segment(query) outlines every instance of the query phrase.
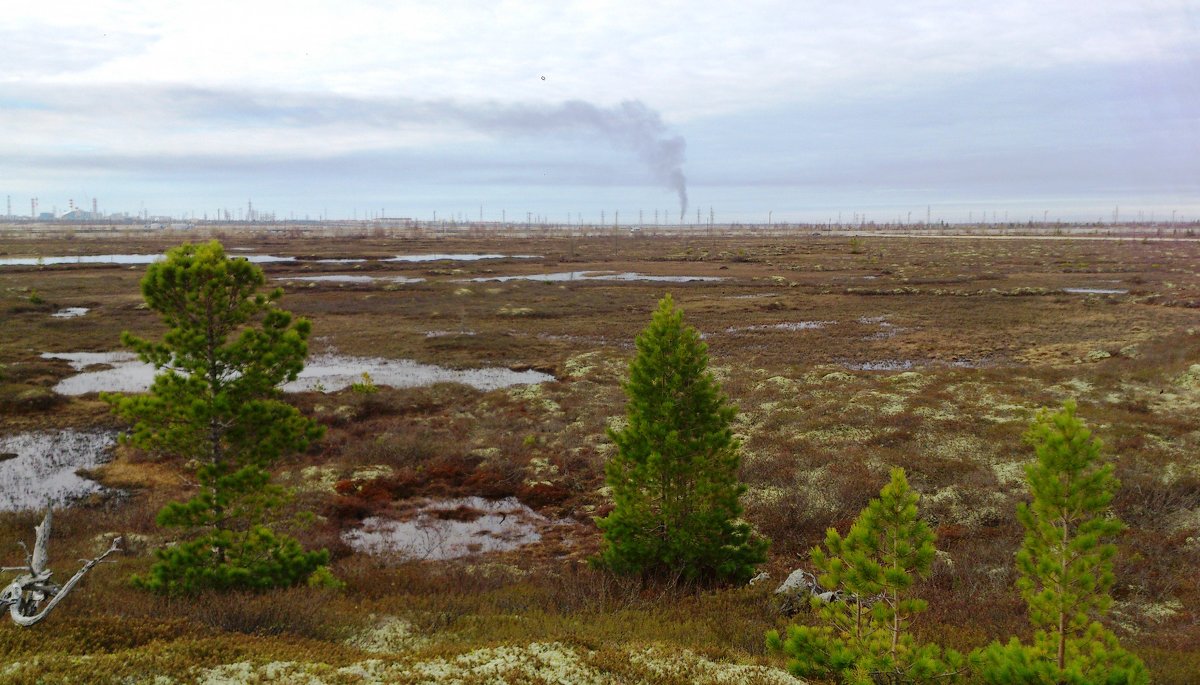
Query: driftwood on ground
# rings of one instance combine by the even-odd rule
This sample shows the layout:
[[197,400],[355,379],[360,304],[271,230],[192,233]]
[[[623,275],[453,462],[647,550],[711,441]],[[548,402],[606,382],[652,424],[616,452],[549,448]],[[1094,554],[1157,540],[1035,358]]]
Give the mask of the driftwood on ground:
[[19,543],[26,551],[26,565],[17,567],[0,567],[0,572],[15,572],[19,575],[0,592],[0,611],[7,607],[13,621],[19,626],[31,626],[44,619],[91,569],[111,554],[120,550],[121,537],[115,538],[105,552],[90,560],[63,585],[59,586],[50,580],[53,572],[49,568],[49,543],[53,513],[48,509],[41,524],[35,526],[35,543],[31,554],[23,543]]

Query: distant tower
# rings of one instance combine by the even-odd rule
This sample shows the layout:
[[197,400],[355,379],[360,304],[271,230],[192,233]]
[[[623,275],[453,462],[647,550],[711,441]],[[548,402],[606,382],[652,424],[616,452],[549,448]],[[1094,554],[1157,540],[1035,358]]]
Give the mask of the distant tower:
[[92,203],[92,218],[98,218],[98,206],[97,199],[93,196]]
[[247,222],[253,221],[253,209],[252,200],[248,200],[247,207],[247,211],[246,218]]
[[31,220],[36,220],[37,216],[37,212],[38,198],[34,197],[31,200]]
[[75,208],[74,206],[73,199],[69,199],[69,212],[73,212]]
[[12,210],[11,195],[6,196],[7,202],[6,217],[12,217]]

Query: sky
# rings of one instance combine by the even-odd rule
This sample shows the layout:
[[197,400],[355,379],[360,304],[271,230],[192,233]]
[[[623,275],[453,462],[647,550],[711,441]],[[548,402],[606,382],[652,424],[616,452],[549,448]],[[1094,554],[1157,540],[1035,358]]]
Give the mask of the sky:
[[29,198],[38,196],[40,212],[97,202],[101,211],[206,216],[253,207],[286,218],[408,217],[589,222],[685,221],[821,221],[1024,220],[1200,219],[1200,3],[1190,0],[816,2],[747,0],[418,2],[388,0],[188,1],[11,2],[0,21],[0,194],[10,196],[14,214],[29,214]]

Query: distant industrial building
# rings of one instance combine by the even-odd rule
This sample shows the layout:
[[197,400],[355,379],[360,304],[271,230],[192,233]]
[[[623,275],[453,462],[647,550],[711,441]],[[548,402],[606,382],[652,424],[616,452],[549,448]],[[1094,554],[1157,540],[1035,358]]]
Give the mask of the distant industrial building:
[[97,220],[103,218],[94,212],[84,210],[79,208],[76,208],[64,213],[57,218],[61,221],[86,221]]

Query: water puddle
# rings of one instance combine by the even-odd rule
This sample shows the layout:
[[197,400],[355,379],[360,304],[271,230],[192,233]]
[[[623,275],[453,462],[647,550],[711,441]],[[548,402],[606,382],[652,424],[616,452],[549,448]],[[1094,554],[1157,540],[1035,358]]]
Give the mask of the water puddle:
[[766,324],[727,328],[724,332],[733,334],[742,332],[765,331],[787,331],[794,332],[808,330],[821,329],[828,325],[833,325],[837,323],[836,321],[802,321],[800,322],[786,322],[774,324]]
[[423,337],[427,338],[454,337],[463,336],[475,336],[477,332],[469,330],[452,331],[436,330],[426,331]]
[[[296,381],[284,384],[281,388],[287,392],[335,392],[362,381],[362,373],[368,373],[375,384],[399,388],[422,387],[442,382],[459,383],[485,391],[517,385],[531,385],[554,380],[553,376],[532,370],[516,371],[505,368],[487,368],[458,370],[407,360],[395,360],[326,354],[311,356]],[[55,392],[71,396],[97,392],[114,392],[135,393],[148,391],[156,373],[153,366],[126,352],[100,353],[45,353],[42,358],[67,360],[78,374],[64,379],[55,386]],[[92,369],[95,365],[108,368]]]
[[1062,291],[1066,293],[1077,294],[1088,294],[1109,295],[1126,294],[1130,291],[1126,289],[1092,288],[1080,287],[1078,288],[1063,288]]
[[515,276],[479,277],[458,282],[505,282],[515,280],[525,280],[545,282],[563,282],[593,280],[606,281],[643,281],[666,282],[711,281],[723,281],[723,277],[699,276],[660,276],[629,272],[620,273],[605,271],[573,271],[565,272],[521,275]]
[[869,336],[867,336],[862,340],[881,340],[893,338],[899,333],[905,330],[886,320],[885,316],[879,316],[867,317],[865,316],[858,319],[858,323],[864,325],[874,325],[880,327],[879,331]]
[[[156,372],[152,365],[140,361],[132,352],[82,352],[78,353],[42,353],[41,358],[65,360],[79,374],[62,379],[53,389],[59,394],[73,396],[96,392],[143,392],[150,387]],[[98,366],[108,367],[100,369],[91,369]]]
[[388,262],[420,262],[443,261],[472,261],[496,259],[534,259],[541,258],[541,255],[513,255],[464,253],[462,254],[435,254],[413,255],[399,255],[395,257],[382,260]]
[[17,511],[43,508],[48,504],[59,507],[105,489],[97,483],[77,475],[79,469],[93,468],[108,460],[108,451],[115,443],[115,432],[62,431],[30,432],[0,437],[0,454],[17,456],[0,460],[0,511]]
[[353,550],[374,555],[396,555],[409,560],[447,560],[494,552],[511,551],[541,540],[541,529],[553,522],[511,497],[500,500],[488,500],[478,496],[427,501],[418,507],[406,519],[371,517],[364,520],[359,528],[344,532],[341,537]]
[[89,308],[79,307],[68,307],[55,312],[50,316],[53,318],[73,318],[85,316],[90,311]]
[[362,380],[362,373],[368,373],[375,384],[398,388],[421,387],[443,382],[459,383],[484,391],[518,385],[529,385],[555,380],[551,375],[531,370],[517,372],[506,368],[487,368],[458,370],[407,360],[396,360],[329,355],[319,355],[310,358],[296,381],[283,385],[283,390],[291,392],[322,390],[327,393],[340,390]]
[[848,369],[863,371],[906,371],[918,368],[981,368],[986,365],[986,361],[976,361],[968,359],[956,358],[949,361],[937,360],[916,361],[912,360],[873,360],[865,362],[843,362],[842,366]]
[[763,293],[759,294],[745,294],[728,296],[726,299],[740,300],[759,299],[778,296],[780,293]]
[[[144,265],[159,261],[166,257],[161,254],[107,254],[101,255],[66,256],[32,257],[10,257],[0,258],[0,266],[31,266],[69,264],[106,264],[129,265]],[[284,257],[272,255],[251,254],[238,257],[254,263],[266,263],[294,261],[295,257]]]
[[325,282],[344,283],[357,283],[361,284],[372,283],[377,281],[403,284],[424,282],[425,278],[416,278],[401,276],[388,277],[363,275],[339,274],[332,274],[328,275],[298,276],[286,276],[280,277],[276,280],[291,281]]
[[367,262],[367,260],[363,258],[321,258],[323,259],[310,260],[314,263],[335,263],[342,264]]

